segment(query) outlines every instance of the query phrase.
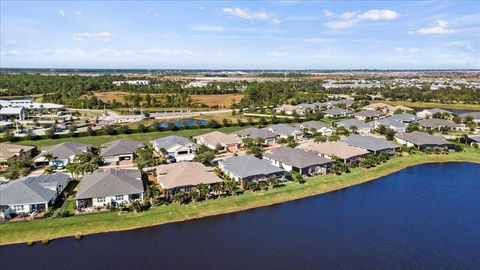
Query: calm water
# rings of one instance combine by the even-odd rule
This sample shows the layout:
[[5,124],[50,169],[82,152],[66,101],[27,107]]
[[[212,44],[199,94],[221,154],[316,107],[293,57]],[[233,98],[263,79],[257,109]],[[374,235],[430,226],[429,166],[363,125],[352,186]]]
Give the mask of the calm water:
[[[177,120],[173,122],[176,127],[180,128],[184,126],[191,127],[196,125],[201,126],[205,126],[209,123],[208,122],[207,120],[187,120],[179,121],[181,120]],[[167,122],[163,122],[158,125],[163,128],[167,128],[169,123]]]
[[47,247],[40,244],[28,248],[25,244],[0,247],[1,269],[217,269],[480,269],[480,165],[465,163],[424,165],[410,168],[376,181],[332,193],[273,206],[209,218],[130,231],[89,236],[80,241],[70,238],[52,241]]

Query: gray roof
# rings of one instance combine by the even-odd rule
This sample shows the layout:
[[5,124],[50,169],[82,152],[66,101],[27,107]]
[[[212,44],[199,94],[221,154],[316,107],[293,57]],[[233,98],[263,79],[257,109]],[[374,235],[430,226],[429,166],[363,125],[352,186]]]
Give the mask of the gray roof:
[[388,118],[381,119],[376,121],[377,124],[379,125],[383,125],[389,127],[387,126],[392,126],[396,128],[403,128],[403,129],[407,128],[408,124],[402,122],[395,119],[392,119],[392,117],[388,117]]
[[360,129],[363,128],[370,128],[372,127],[368,124],[362,121],[355,119],[348,119],[346,120],[340,121],[336,123],[338,127],[339,126],[342,126],[346,128],[351,128],[349,127],[355,126]]
[[424,132],[414,131],[410,133],[404,133],[396,135],[397,138],[407,141],[419,146],[424,145],[437,145],[439,146],[453,144],[442,138],[444,137],[431,135]]
[[123,139],[119,139],[121,140],[118,140],[103,144],[101,146],[100,156],[104,157],[107,156],[113,156],[125,154],[133,154],[137,149],[145,146],[143,142]]
[[317,105],[313,103],[312,104],[308,103],[300,103],[302,104],[297,104],[298,107],[306,108],[307,109],[315,110],[317,107]]
[[480,119],[480,112],[466,112],[468,113],[463,113],[459,115],[459,117],[464,118],[468,117],[472,117],[472,119],[478,119],[476,120]]
[[275,124],[277,125],[272,125],[262,129],[269,130],[274,133],[280,135],[289,136],[295,134],[302,134],[302,132],[301,131],[290,126],[285,124]]
[[354,116],[369,117],[378,117],[383,116],[386,114],[381,111],[371,110],[361,110],[361,111],[353,113]]
[[388,117],[392,120],[398,121],[401,122],[407,122],[407,123],[415,121],[422,119],[422,118],[412,114],[408,113],[403,113],[399,114],[396,114],[390,117]]
[[317,106],[321,107],[326,106],[324,107],[336,106],[339,104],[345,104],[346,106],[350,106],[354,104],[355,101],[351,99],[344,99],[340,100],[333,100],[320,103],[315,103]]
[[75,199],[84,199],[102,197],[122,195],[143,193],[144,191],[143,183],[141,179],[141,172],[136,169],[99,169],[92,173],[85,175],[80,182],[77,194]]
[[195,146],[195,144],[190,140],[184,137],[182,137],[173,135],[171,136],[164,137],[153,141],[151,141],[152,145],[153,145],[159,149],[163,148],[167,150],[173,147],[178,145],[183,146]]
[[242,156],[236,156],[227,158],[218,162],[224,165],[224,170],[228,171],[241,178],[245,178],[253,176],[262,175],[268,175],[284,171],[273,165],[267,160],[259,159],[250,155],[244,155]]
[[418,122],[419,125],[426,128],[436,128],[445,126],[448,127],[455,127],[459,126],[459,125],[452,121],[447,120],[443,119],[431,118],[429,119],[423,119],[419,121]]
[[259,138],[266,139],[275,138],[277,135],[269,130],[267,129],[252,128],[254,127],[250,128],[244,129],[236,132],[234,133],[241,137]]
[[294,126],[295,128],[300,129],[301,129],[301,127],[308,129],[315,129],[317,130],[322,128],[327,127],[331,128],[331,126],[325,123],[318,121],[308,121],[306,122],[300,123]]
[[334,108],[332,109],[328,109],[324,111],[322,111],[323,114],[334,115],[341,115],[353,113],[351,111],[339,108]]
[[53,199],[57,192],[57,186],[61,185],[63,190],[68,182],[69,176],[63,173],[57,173],[50,175],[42,175],[34,177],[27,177],[11,181],[5,184],[0,184],[0,205],[15,205],[20,204],[43,203],[47,203]]
[[385,150],[389,150],[398,148],[401,147],[397,145],[390,142],[383,138],[379,138],[371,136],[367,136],[357,135],[353,134],[345,138],[344,141],[350,145],[353,146],[365,149],[371,151],[375,152]]
[[468,138],[473,141],[478,142],[480,142],[480,135],[468,135]]
[[285,164],[298,168],[305,168],[310,166],[319,165],[323,165],[332,163],[333,161],[322,157],[312,152],[308,152],[297,148],[293,148],[284,146],[275,148],[265,153],[264,157],[269,159],[278,161]]
[[92,147],[92,145],[88,144],[84,144],[72,142],[65,142],[53,146],[44,148],[41,153],[38,157],[42,157],[45,153],[50,153],[52,154],[54,158],[61,159],[67,159],[71,156],[79,154],[83,152],[89,151]]

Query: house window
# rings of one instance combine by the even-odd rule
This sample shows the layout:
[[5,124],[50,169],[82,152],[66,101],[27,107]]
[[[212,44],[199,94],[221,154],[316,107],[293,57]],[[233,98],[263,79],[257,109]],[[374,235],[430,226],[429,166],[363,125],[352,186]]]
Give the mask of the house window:
[[97,200],[98,203],[104,203],[105,201],[105,197],[98,197]]
[[117,195],[115,198],[116,201],[123,201],[124,197],[123,195]]
[[15,212],[23,211],[24,210],[24,206],[22,205],[15,205],[14,208]]

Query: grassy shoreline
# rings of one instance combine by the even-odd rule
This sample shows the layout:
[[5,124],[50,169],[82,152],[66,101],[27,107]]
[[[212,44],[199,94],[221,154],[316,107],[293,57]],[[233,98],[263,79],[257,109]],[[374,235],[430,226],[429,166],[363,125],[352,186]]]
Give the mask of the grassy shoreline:
[[224,198],[186,205],[174,205],[160,206],[139,214],[111,212],[91,214],[57,219],[44,219],[27,222],[13,222],[0,225],[0,245],[11,244],[75,236],[77,234],[85,235],[99,233],[127,230],[164,224],[241,211],[254,208],[271,205],[316,195],[337,190],[364,183],[398,171],[407,167],[428,163],[443,162],[473,162],[480,163],[480,151],[468,147],[464,152],[445,155],[433,155],[417,154],[394,159],[369,170],[358,168],[353,169],[351,173],[338,176],[330,175],[311,178],[304,184],[291,183],[283,188],[259,192],[247,192],[240,196]]

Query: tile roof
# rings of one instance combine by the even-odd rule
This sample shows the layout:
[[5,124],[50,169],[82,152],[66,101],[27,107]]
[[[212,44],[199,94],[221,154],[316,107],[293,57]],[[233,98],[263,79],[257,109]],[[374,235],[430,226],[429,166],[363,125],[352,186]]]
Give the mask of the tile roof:
[[259,159],[250,155],[244,155],[242,156],[236,156],[227,158],[218,162],[224,166],[224,170],[228,171],[241,178],[245,178],[253,176],[262,175],[268,175],[284,171],[272,165],[268,160]]
[[76,196],[76,199],[84,199],[102,197],[122,195],[143,193],[144,191],[143,183],[141,179],[141,172],[136,169],[99,169],[92,173],[85,175],[80,183]]
[[349,159],[354,157],[359,156],[365,155],[369,153],[367,150],[357,147],[352,146],[346,143],[347,142],[334,142],[316,143],[310,142],[303,144],[299,145],[297,148],[309,151],[317,152],[324,155],[331,156],[335,156],[342,159]]
[[297,148],[293,148],[284,146],[267,151],[264,155],[264,157],[269,159],[278,161],[285,164],[299,168],[303,168],[316,165],[323,165],[327,164],[332,163],[332,160],[327,159],[320,156],[312,152],[308,152]]
[[365,136],[352,134],[344,139],[345,142],[352,146],[358,147],[364,149],[375,152],[385,150],[395,149],[400,147],[399,145],[392,143],[388,141],[384,138],[379,138],[371,136]]
[[214,168],[210,168],[200,163],[194,162],[182,162],[178,163],[174,163],[156,166],[156,170],[158,175],[158,181],[164,189],[168,189],[180,187],[185,186],[195,186],[202,183],[205,184],[211,184],[216,183],[224,181],[214,173],[212,172]]
[[300,129],[301,129],[301,127],[308,129],[314,129],[318,130],[325,127],[330,128],[331,128],[331,126],[327,124],[320,121],[308,121],[306,122],[300,123],[294,126],[295,128]]
[[139,148],[141,148],[145,146],[143,142],[123,139],[119,139],[121,140],[117,140],[110,142],[101,145],[100,154],[101,157],[111,156],[115,156],[125,154],[132,154]]
[[15,156],[17,156],[22,152],[28,152],[36,148],[34,147],[36,146],[19,145],[11,144],[7,144],[1,143],[0,146],[0,160],[6,161]]

